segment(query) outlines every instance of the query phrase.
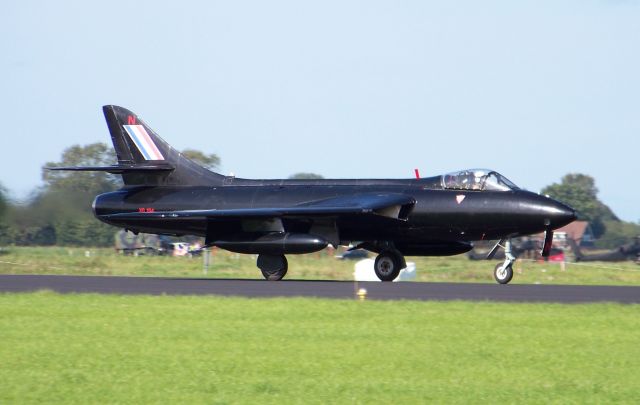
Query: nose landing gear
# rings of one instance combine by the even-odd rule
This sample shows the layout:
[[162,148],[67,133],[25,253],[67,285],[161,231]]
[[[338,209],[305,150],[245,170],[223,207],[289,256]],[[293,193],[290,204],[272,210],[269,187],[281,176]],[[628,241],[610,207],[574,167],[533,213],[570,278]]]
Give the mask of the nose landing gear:
[[[494,279],[500,284],[508,284],[511,280],[513,276],[513,264],[516,259],[512,252],[512,245],[510,239],[506,239],[504,242],[505,258],[504,262],[496,265],[494,269]],[[498,247],[501,246],[503,241],[499,241],[496,245],[487,258],[487,259],[491,259],[495,253]]]
[[495,266],[494,273],[494,279],[500,284],[506,284],[510,282],[513,276],[512,264],[499,263]]

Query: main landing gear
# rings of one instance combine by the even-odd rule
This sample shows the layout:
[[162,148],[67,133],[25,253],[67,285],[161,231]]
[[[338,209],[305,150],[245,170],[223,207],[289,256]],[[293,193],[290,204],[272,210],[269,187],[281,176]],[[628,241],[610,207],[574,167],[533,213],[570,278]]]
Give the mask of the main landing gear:
[[[374,265],[374,270],[377,277],[382,281],[392,281],[397,278],[401,270],[407,266],[403,255],[395,249],[387,249],[380,252],[380,254],[376,257]],[[257,265],[260,269],[264,278],[269,281],[279,281],[286,275],[288,268],[288,263],[285,255],[277,255],[259,254],[257,261]]]
[[278,281],[282,279],[286,274],[288,269],[288,263],[286,257],[283,255],[271,255],[259,254],[257,261],[257,265],[260,269],[262,273],[264,278],[269,281]]
[[500,284],[506,284],[510,282],[513,276],[513,264],[517,258],[512,254],[512,249],[511,240],[507,239],[504,245],[505,253],[505,259],[503,263],[499,263],[495,266],[494,271],[494,277],[496,281]]
[[406,267],[406,263],[402,254],[395,250],[383,250],[376,258],[374,264],[374,270],[377,277],[382,281],[393,281],[399,274],[401,270]]

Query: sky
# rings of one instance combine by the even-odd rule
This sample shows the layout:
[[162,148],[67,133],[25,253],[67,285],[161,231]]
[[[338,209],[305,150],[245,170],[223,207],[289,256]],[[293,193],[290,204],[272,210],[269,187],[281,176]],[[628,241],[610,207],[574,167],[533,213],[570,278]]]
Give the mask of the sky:
[[23,199],[41,184],[41,167],[48,161],[60,161],[62,151],[72,145],[111,141],[100,106],[113,103],[133,110],[177,149],[194,148],[221,156],[221,172],[247,178],[282,178],[298,172],[314,172],[329,178],[411,178],[415,167],[425,177],[466,168],[487,167],[498,171],[523,188],[538,191],[569,173],[584,173],[595,177],[600,199],[625,221],[640,221],[640,174],[640,1],[368,1],[111,1],[107,2],[6,0],[0,13],[0,182],[16,199]]

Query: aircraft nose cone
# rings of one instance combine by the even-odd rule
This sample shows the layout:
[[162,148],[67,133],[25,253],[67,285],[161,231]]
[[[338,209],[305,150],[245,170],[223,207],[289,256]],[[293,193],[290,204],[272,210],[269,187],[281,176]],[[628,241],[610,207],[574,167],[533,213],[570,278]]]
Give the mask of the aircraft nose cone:
[[549,225],[552,229],[556,229],[564,226],[572,222],[577,219],[576,211],[572,208],[564,204],[557,201],[553,201],[552,205],[550,210],[548,211],[549,215]]

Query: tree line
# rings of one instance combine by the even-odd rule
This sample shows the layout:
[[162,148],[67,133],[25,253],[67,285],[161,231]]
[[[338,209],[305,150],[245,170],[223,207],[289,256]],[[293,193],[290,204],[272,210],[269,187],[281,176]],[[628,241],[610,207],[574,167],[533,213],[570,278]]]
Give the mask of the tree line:
[[[58,162],[46,162],[42,169],[43,186],[35,190],[25,203],[19,204],[11,202],[7,197],[7,191],[0,187],[0,245],[12,245],[27,246],[40,245],[83,246],[112,246],[117,229],[96,220],[92,212],[91,205],[94,197],[98,194],[116,190],[122,186],[121,176],[101,172],[71,172],[46,170],[44,167],[79,166],[105,166],[113,164],[116,160],[115,150],[104,143],[96,143],[83,146],[75,145],[66,149]],[[210,169],[215,169],[220,163],[220,158],[214,154],[207,154],[191,148],[181,152],[187,157]]]
[[[116,229],[95,219],[91,209],[92,200],[98,194],[115,190],[123,186],[120,176],[99,172],[75,172],[51,171],[42,169],[43,186],[35,190],[26,202],[19,204],[9,200],[7,190],[0,186],[0,246],[10,245],[113,246]],[[609,207],[598,199],[598,190],[592,177],[584,174],[566,174],[560,181],[544,188],[541,193],[564,202],[575,208],[581,219],[589,221],[600,247],[612,247],[622,243],[630,237],[640,235],[640,225],[619,220]],[[103,143],[96,143],[83,146],[75,145],[66,149],[58,162],[47,162],[43,167],[78,166],[102,166],[112,164],[117,160],[113,148]],[[188,149],[181,152],[187,157],[212,170],[219,168],[220,158],[214,153],[209,154],[193,149]],[[289,176],[295,179],[315,179],[323,177],[315,173],[301,172]]]

